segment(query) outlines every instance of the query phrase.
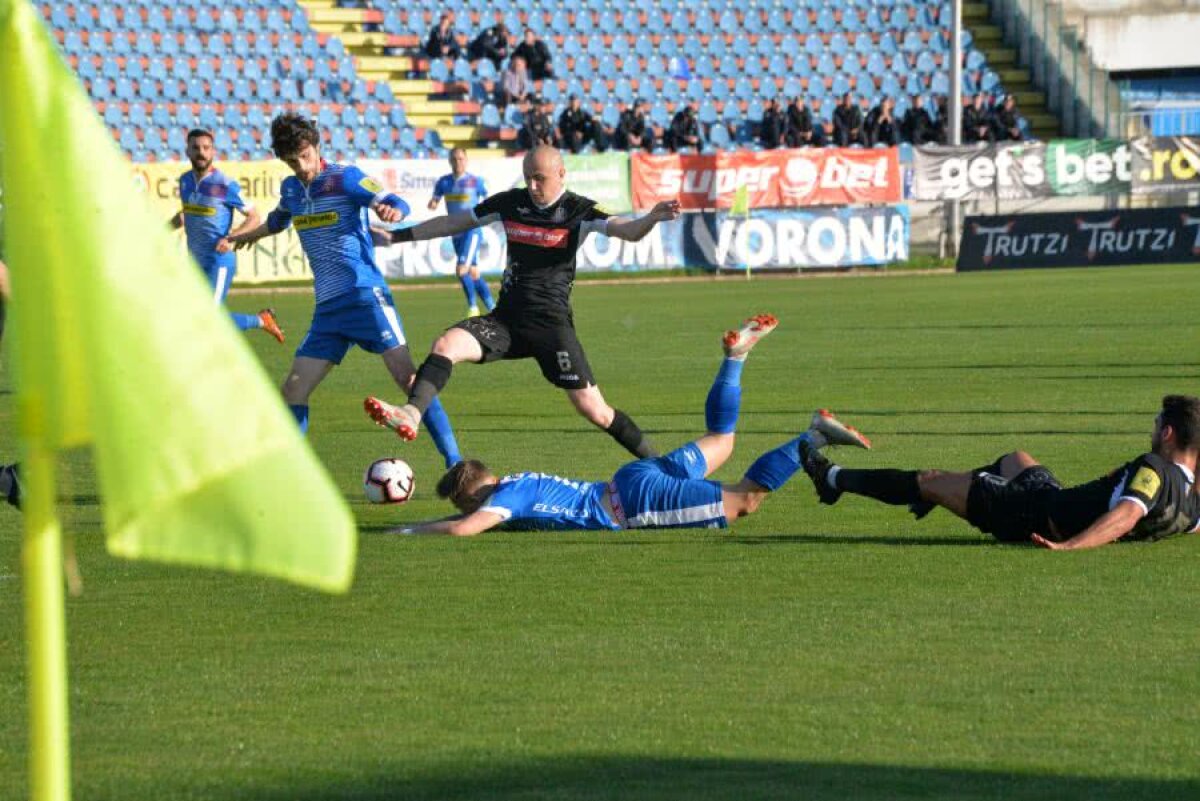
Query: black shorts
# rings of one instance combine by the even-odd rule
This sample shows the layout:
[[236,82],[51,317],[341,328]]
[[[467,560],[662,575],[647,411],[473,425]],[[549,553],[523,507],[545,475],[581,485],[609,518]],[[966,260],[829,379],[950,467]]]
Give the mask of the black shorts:
[[483,353],[481,364],[503,359],[536,358],[545,379],[561,389],[581,389],[596,384],[586,357],[573,327],[568,323],[556,324],[515,326],[491,314],[463,320],[454,326],[467,332],[480,343]]
[[1029,542],[1031,534],[1038,533],[1049,538],[1053,536],[1050,530],[1050,513],[1054,497],[1063,487],[1050,470],[1039,464],[1025,469],[1009,480],[985,471],[980,473],[972,480],[967,499],[967,519],[972,525],[1004,542]]

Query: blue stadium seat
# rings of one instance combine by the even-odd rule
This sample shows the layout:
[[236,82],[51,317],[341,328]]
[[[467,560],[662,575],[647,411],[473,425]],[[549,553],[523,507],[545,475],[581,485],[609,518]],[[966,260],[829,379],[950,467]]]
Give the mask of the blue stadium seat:
[[176,153],[182,153],[186,148],[186,131],[178,127],[167,127],[166,148]]
[[145,108],[145,105],[141,103],[133,103],[129,105],[128,120],[129,124],[139,128],[145,128],[150,124],[150,120]]
[[110,127],[119,127],[124,121],[124,117],[118,104],[107,104],[103,115],[104,123]]
[[121,127],[118,140],[121,147],[126,150],[136,150],[140,145],[135,128],[129,124]]
[[388,112],[388,121],[391,126],[398,129],[408,127],[405,110],[399,103],[391,107]]
[[397,144],[402,149],[411,152],[416,150],[419,146],[414,130],[410,127],[404,127],[399,130],[398,140]]

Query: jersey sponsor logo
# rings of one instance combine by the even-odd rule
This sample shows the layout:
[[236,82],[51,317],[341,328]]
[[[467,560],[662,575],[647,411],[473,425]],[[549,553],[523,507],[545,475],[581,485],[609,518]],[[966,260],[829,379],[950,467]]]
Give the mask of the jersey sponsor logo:
[[296,215],[293,219],[293,224],[297,230],[304,230],[335,225],[340,219],[338,212],[333,211],[302,215]]
[[510,243],[522,244],[546,248],[567,248],[570,231],[564,228],[542,228],[509,221],[505,221],[504,225],[507,236]]
[[183,206],[184,213],[188,215],[210,217],[216,215],[216,208],[199,204],[184,203]]
[[377,194],[383,191],[383,186],[378,182],[372,178],[368,177],[364,177],[359,183],[360,187],[374,194]]
[[1161,483],[1161,479],[1157,472],[1150,467],[1142,466],[1134,476],[1129,485],[1130,491],[1136,492],[1148,498],[1153,498],[1160,488]]

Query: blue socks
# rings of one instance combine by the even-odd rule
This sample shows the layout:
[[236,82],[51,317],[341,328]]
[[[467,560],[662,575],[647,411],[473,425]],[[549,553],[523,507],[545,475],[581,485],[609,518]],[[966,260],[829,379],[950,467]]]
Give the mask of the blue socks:
[[474,286],[479,298],[489,311],[493,309],[495,304],[489,287],[485,279],[481,277],[474,280]]
[[476,294],[476,289],[475,282],[468,271],[459,276],[460,283],[467,298],[468,306],[473,307],[477,305]]
[[444,457],[446,467],[450,468],[462,460],[456,440],[448,417],[439,399],[435,397],[422,416],[422,420],[429,432],[438,450]]
[[302,434],[306,434],[308,429],[309,415],[309,405],[289,405],[289,410],[293,413]]
[[244,314],[231,312],[230,315],[236,327],[241,330],[249,330],[261,328],[262,324],[257,314]]
[[799,451],[799,442],[804,435],[760,456],[745,473],[745,477],[770,491],[775,491],[784,485],[801,467]]
[[734,432],[739,415],[741,395],[740,380],[745,361],[726,358],[722,364],[707,397],[705,407],[706,426],[708,431],[713,433],[726,434]]

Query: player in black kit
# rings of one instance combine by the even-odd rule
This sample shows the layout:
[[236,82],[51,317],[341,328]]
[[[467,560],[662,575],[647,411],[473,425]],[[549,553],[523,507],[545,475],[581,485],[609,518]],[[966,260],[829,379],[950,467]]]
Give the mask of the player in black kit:
[[1073,488],[1063,488],[1051,472],[1022,450],[1007,454],[990,465],[968,472],[841,469],[801,442],[800,453],[804,469],[812,479],[822,503],[834,504],[844,492],[866,496],[892,505],[907,505],[919,519],[939,505],[1003,542],[1030,542],[1055,550],[1080,549],[1100,546],[1120,539],[1151,541],[1200,529],[1200,499],[1193,486],[1200,445],[1200,397],[1173,395],[1164,397],[1152,432],[1151,449],[1105,476]]
[[639,241],[660,221],[678,218],[679,202],[666,200],[638,219],[615,218],[598,208],[595,202],[565,189],[565,167],[557,149],[541,145],[525,155],[523,167],[526,186],[493,195],[470,211],[447,215],[393,233],[394,242],[406,242],[454,235],[497,220],[503,223],[508,245],[508,260],[497,305],[490,314],[461,321],[440,335],[417,374],[405,406],[394,406],[376,398],[367,398],[363,406],[376,422],[396,431],[403,440],[414,440],[424,411],[449,380],[454,363],[465,361],[484,363],[502,359],[535,358],[546,380],[565,391],[577,411],[640,459],[657,453],[627,414],[610,406],[600,392],[574,328],[570,297],[575,275],[577,251],[588,233],[599,232],[628,241]]

